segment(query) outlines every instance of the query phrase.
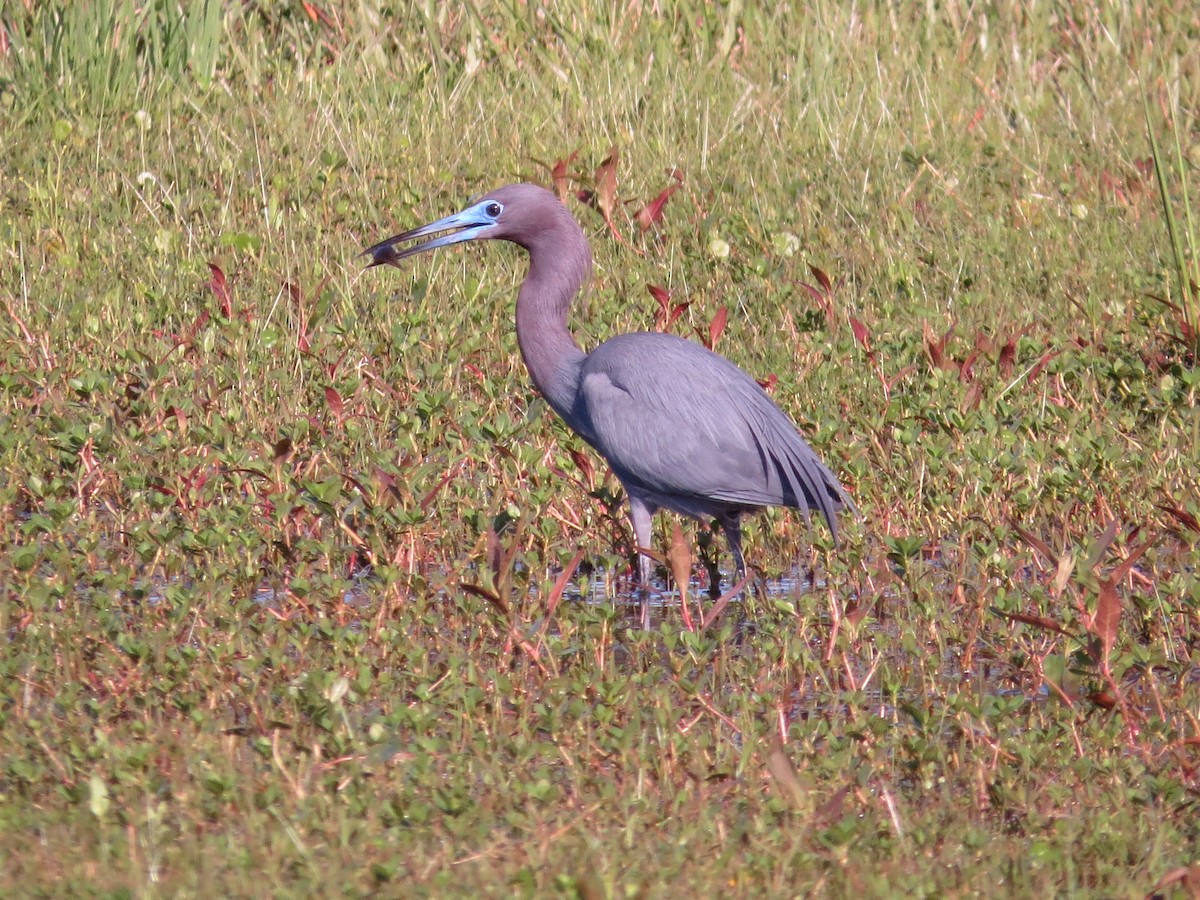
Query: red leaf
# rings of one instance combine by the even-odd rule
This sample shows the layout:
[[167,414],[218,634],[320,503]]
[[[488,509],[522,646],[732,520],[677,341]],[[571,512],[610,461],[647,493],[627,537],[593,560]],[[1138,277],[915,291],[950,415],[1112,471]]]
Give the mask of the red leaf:
[[617,177],[616,172],[619,159],[619,148],[613,144],[609,154],[595,171],[595,183],[596,189],[595,200],[604,220],[615,236],[619,237],[613,219],[616,206],[616,199]]
[[335,22],[324,11],[315,4],[304,0],[302,5],[306,13],[313,22],[319,24],[324,24],[330,27],[335,27]]
[[398,478],[377,465],[373,467],[373,478],[382,487],[394,493],[398,492]]
[[914,373],[918,368],[914,365],[910,365],[902,368],[895,373],[886,383],[888,394],[905,378]]
[[1012,335],[1001,348],[999,356],[999,367],[1003,376],[1007,377],[1011,375],[1015,364],[1015,357],[1018,340],[1032,329],[1032,323]]
[[643,207],[637,214],[636,218],[642,232],[646,232],[652,227],[660,223],[665,205],[671,196],[680,186],[682,182],[678,181],[663,190],[658,196]]
[[870,338],[869,331],[866,325],[854,316],[850,316],[849,319],[855,340],[866,350],[870,353]]
[[772,391],[777,383],[778,379],[777,375],[773,373],[769,373],[764,379],[757,379],[757,383],[767,392]]
[[833,289],[833,285],[831,280],[827,274],[821,269],[810,263],[808,267],[826,294],[832,293]]
[[1100,582],[1099,595],[1096,610],[1089,630],[1100,640],[1101,648],[1100,663],[1107,669],[1107,661],[1116,639],[1121,613],[1121,601],[1116,588],[1116,581],[1112,579],[1105,579]]
[[962,412],[969,413],[979,408],[979,404],[983,402],[983,388],[977,383],[972,385],[967,390],[967,395],[962,400]]
[[945,333],[940,336],[936,335],[927,321],[923,320],[922,324],[924,341],[926,352],[933,366],[937,368],[944,368],[946,364],[946,349],[954,331],[954,324],[950,326]]
[[440,491],[452,480],[458,475],[458,468],[454,468],[444,474],[437,484],[422,498],[418,505],[422,512],[427,512],[430,506]]
[[695,630],[688,606],[688,586],[690,578],[692,559],[690,548],[677,521],[673,525],[672,539],[667,555],[667,560],[670,572],[679,593],[684,626],[689,631]]
[[1158,504],[1157,508],[1171,516],[1180,525],[1185,529],[1194,533],[1200,534],[1200,521],[1195,516],[1183,509],[1175,505],[1168,505]]
[[728,314],[726,307],[720,306],[710,322],[709,329],[709,349],[715,349],[716,345],[726,326]]
[[663,287],[652,285],[648,285],[648,291],[658,304],[659,308],[655,313],[655,324],[658,331],[665,331],[673,320],[671,312],[670,301],[671,292]]
[[340,422],[343,418],[344,403],[341,396],[337,390],[331,386],[325,388],[325,397],[328,405],[335,418]]
[[1047,364],[1062,352],[1061,350],[1055,350],[1053,351],[1047,351],[1028,373],[1027,380],[1032,381],[1043,371]]
[[1085,563],[1089,569],[1093,569],[1099,565],[1101,559],[1116,537],[1118,529],[1118,521],[1114,518],[1109,521],[1104,531],[1090,548],[1091,554]]
[[555,192],[561,202],[566,203],[569,193],[567,168],[574,161],[578,154],[578,150],[571,152],[566,158],[557,160],[551,170],[551,176]]
[[[288,294],[293,305],[297,312],[299,319],[299,335],[297,339],[297,346],[300,352],[307,354],[311,348],[311,341],[312,331],[310,327],[309,313],[305,308],[305,299],[302,287],[292,282],[284,282],[283,286]],[[319,296],[330,279],[326,277],[318,286],[312,296]]]
[[209,266],[212,276],[209,286],[217,298],[222,316],[227,319],[232,317],[232,302],[230,292],[225,275],[219,266],[210,262]]
[[996,610],[997,614],[1006,619],[1057,632],[1064,635],[1071,636],[1071,632],[1064,628],[1057,622],[1049,618],[1030,614],[1012,613]]
[[973,350],[959,366],[959,374],[960,382],[964,383],[968,383],[972,382],[974,378],[973,367],[981,351],[977,348]]
[[478,585],[464,582],[459,582],[459,588],[466,592],[482,599],[490,603],[503,615],[508,615],[508,605],[499,595],[488,589]]
[[568,585],[584,555],[584,550],[578,550],[557,578],[548,597],[544,614],[545,628],[549,628],[551,619],[561,600]]
[[659,286],[649,285],[646,289],[658,303],[661,309],[664,313],[667,311],[671,295],[669,290]]
[[825,308],[828,302],[828,297],[816,287],[807,283],[799,283],[799,286],[807,291],[822,308]]
[[647,288],[659,306],[655,313],[655,324],[658,331],[667,331],[690,306],[690,301],[672,305],[670,301],[672,292],[662,287],[651,285]]
[[1157,542],[1156,540],[1151,540],[1131,551],[1127,558],[1112,571],[1111,579],[1114,584],[1121,582],[1128,574],[1141,556]]
[[1057,566],[1058,562],[1058,557],[1051,549],[1047,543],[1021,527],[1014,522],[1012,527],[1026,543],[1040,554],[1052,565]]
[[590,456],[582,451],[571,449],[570,454],[572,460],[582,473],[585,482],[589,490],[595,489],[595,478],[594,467]]
[[[1098,638],[1101,644],[1101,656],[1098,660],[1107,673],[1108,658],[1116,639],[1122,610],[1122,606],[1117,587],[1124,579],[1143,554],[1157,542],[1153,540],[1134,548],[1129,554],[1111,573],[1108,577],[1100,580],[1097,607],[1089,630]],[[1115,518],[1101,540],[1106,548],[1108,543],[1103,541],[1110,531],[1115,535]]]

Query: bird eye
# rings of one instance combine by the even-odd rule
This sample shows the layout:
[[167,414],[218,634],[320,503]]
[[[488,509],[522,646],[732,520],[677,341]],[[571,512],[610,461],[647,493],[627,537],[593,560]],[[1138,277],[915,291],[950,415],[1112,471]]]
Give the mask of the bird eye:
[[490,217],[495,218],[499,216],[503,209],[502,205],[500,203],[493,201],[486,206],[484,211]]

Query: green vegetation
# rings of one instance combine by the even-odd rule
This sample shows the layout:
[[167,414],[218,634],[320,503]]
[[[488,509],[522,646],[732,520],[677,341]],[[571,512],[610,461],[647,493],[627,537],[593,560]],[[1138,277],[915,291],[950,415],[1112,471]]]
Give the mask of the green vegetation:
[[[1196,201],[1200,194],[1200,21],[1194,3],[861,4],[533,3],[15,2],[0,7],[0,625],[0,891],[5,895],[789,896],[1104,895],[1200,892],[1200,552],[1200,454]],[[593,241],[598,277],[573,319],[583,345],[656,323],[704,338],[772,387],[867,515],[834,550],[824,529],[774,510],[748,526],[748,560],[774,582],[768,596],[729,606],[706,631],[689,631],[673,605],[650,633],[635,630],[625,590],[631,551],[618,485],[530,390],[510,321],[523,256],[504,246],[461,248],[364,274],[356,252],[376,239],[457,209],[468,196],[516,179],[549,183],[557,163]],[[702,545],[705,529],[684,523],[687,546]],[[646,206],[675,184],[658,220]],[[704,595],[700,554],[688,598]]]

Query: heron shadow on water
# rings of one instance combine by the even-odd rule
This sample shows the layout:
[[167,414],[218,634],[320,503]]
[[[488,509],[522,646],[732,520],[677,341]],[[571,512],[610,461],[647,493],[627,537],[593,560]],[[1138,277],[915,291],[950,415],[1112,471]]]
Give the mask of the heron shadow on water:
[[735,583],[746,576],[740,528],[742,517],[771,505],[820,512],[837,542],[837,512],[855,507],[838,480],[809,447],[790,420],[752,377],[723,357],[690,340],[654,331],[616,335],[586,354],[577,344],[567,325],[570,306],[591,275],[592,260],[586,234],[567,208],[549,190],[530,184],[513,184],[493,191],[460,212],[391,237],[365,250],[370,265],[395,265],[417,253],[472,240],[506,240],[527,250],[530,268],[516,295],[516,332],[521,355],[534,384],[554,411],[607,461],[627,493],[637,550],[641,624],[648,628],[651,558],[643,551],[651,546],[652,516],[659,508],[718,523],[726,536],[736,566]]

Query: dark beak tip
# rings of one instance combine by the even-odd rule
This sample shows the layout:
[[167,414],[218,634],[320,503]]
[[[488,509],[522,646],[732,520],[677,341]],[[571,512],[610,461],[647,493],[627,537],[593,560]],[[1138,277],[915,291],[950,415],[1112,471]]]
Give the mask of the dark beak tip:
[[385,264],[395,264],[397,260],[397,255],[394,246],[390,244],[379,244],[362,251],[360,255],[371,257],[364,268],[370,268]]

